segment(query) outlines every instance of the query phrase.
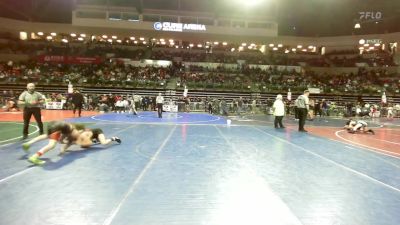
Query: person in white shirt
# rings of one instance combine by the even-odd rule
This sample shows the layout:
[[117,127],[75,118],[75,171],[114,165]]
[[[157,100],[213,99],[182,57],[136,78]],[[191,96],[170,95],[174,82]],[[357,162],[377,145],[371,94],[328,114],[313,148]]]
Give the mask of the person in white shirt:
[[160,92],[159,94],[156,98],[156,102],[158,111],[158,117],[161,118],[162,118],[162,112],[164,100],[164,98]]
[[122,100],[123,99],[119,99],[115,104],[115,110],[118,114],[119,113],[123,112],[124,108],[124,104]]
[[[282,120],[284,116],[285,112],[285,107],[283,101],[283,96],[280,94],[278,94],[272,108],[274,113],[273,113],[275,117],[274,124],[275,128],[281,128],[285,128],[282,123]],[[279,127],[278,126],[279,123]]]
[[394,117],[393,106],[390,104],[389,103],[387,110],[387,119],[393,119]]
[[133,101],[135,105],[135,109],[138,109],[140,105],[140,102],[141,96],[136,93],[133,95]]
[[134,101],[133,102],[133,97],[129,97],[128,99],[129,99],[128,103],[129,107],[129,113],[133,113],[133,115],[137,115],[137,113]]

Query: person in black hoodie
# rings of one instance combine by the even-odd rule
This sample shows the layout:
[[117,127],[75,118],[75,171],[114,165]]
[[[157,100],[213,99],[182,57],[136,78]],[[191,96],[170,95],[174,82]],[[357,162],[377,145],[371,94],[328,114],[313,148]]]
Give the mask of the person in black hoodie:
[[73,113],[75,117],[76,108],[77,110],[78,108],[78,114],[80,118],[81,116],[82,107],[84,102],[84,96],[78,91],[80,90],[75,90],[75,91],[72,96],[72,101],[71,99],[73,106]]

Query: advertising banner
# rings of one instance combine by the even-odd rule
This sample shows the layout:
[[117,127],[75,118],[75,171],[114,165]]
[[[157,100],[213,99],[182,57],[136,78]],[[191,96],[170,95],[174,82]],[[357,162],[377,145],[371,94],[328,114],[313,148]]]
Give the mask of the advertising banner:
[[98,64],[102,63],[103,60],[99,57],[90,57],[70,56],[64,56],[46,55],[41,55],[37,57],[37,61],[40,63],[51,63],[70,64]]
[[59,110],[63,109],[63,104],[65,103],[61,102],[47,102],[46,105],[46,109],[55,109]]

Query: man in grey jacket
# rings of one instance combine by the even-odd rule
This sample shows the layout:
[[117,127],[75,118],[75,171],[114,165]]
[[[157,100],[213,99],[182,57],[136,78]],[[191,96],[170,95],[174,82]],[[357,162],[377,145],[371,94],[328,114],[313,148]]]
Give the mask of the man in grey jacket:
[[298,97],[296,101],[296,105],[298,109],[299,121],[299,126],[298,131],[301,132],[307,132],[304,128],[305,123],[307,116],[309,108],[309,100],[308,95],[309,97],[309,91],[307,90],[305,90],[303,94]]

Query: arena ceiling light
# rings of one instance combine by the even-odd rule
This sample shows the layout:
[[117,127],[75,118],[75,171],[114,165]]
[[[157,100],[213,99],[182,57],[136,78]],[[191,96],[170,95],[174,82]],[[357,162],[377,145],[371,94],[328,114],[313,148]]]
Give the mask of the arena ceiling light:
[[114,41],[111,39],[106,40],[111,43]]
[[107,39],[109,37],[106,35],[102,35],[102,37],[103,39]]
[[48,40],[52,40],[53,39],[52,36],[47,36],[46,39]]
[[303,52],[307,52],[307,49],[302,49]]
[[178,44],[177,46],[176,44],[175,48],[179,48]]
[[303,46],[301,45],[297,45],[297,48],[301,49]]
[[68,40],[66,39],[62,39],[62,42],[67,43],[68,43]]
[[275,47],[274,46],[273,51],[277,51],[278,49],[279,48]]
[[74,33],[71,33],[70,35],[71,37],[75,37],[78,36]]
[[314,47],[315,46],[310,46],[312,45],[308,46],[309,49],[313,49]]
[[27,40],[28,38],[28,33],[24,31],[20,31],[19,35],[20,34],[19,36],[21,41],[22,40]]
[[380,47],[380,43],[375,43],[377,44],[373,44],[378,47],[379,45]]
[[363,39],[360,39],[359,42],[360,45],[363,45],[367,42]]
[[198,44],[197,46],[198,48],[202,48],[202,44]]
[[113,35],[112,38],[113,39],[117,39],[117,36]]
[[130,37],[130,40],[135,40],[135,37]]
[[51,36],[55,36],[58,35],[54,32],[50,33]]
[[138,42],[139,41],[134,41],[134,44],[137,44]]
[[235,50],[235,48],[231,48],[231,52],[234,52]]
[[361,27],[360,23],[356,23],[354,26],[355,29],[360,29]]
[[83,38],[81,37],[78,38],[79,41],[83,41]]
[[160,40],[161,42],[165,42],[165,41],[162,37]]
[[288,49],[285,49],[285,52],[286,54],[290,52]]
[[195,45],[193,44],[189,44],[189,47],[193,47]]
[[43,32],[39,32],[37,33],[39,36],[43,36],[45,34]]
[[175,41],[172,39],[168,39],[170,40],[168,41],[173,43]]
[[139,40],[142,41],[145,39],[142,37],[140,37]]
[[214,45],[218,45],[220,43],[218,42],[214,42]]
[[143,44],[147,44],[147,42],[145,41],[143,41]]
[[225,46],[227,45],[227,42],[225,42],[221,43]]
[[86,36],[86,34],[80,34],[80,38],[81,37],[85,38]]
[[245,43],[240,44],[243,46],[247,46],[247,44]]
[[122,43],[122,41],[118,39],[117,41],[118,43]]
[[295,52],[298,50],[296,48],[292,48],[292,51]]
[[167,43],[163,41],[162,40],[161,44],[164,45]]
[[274,44],[270,43],[272,44],[269,44],[269,47],[274,47]]
[[283,47],[283,44],[278,44],[279,49],[280,48]]

